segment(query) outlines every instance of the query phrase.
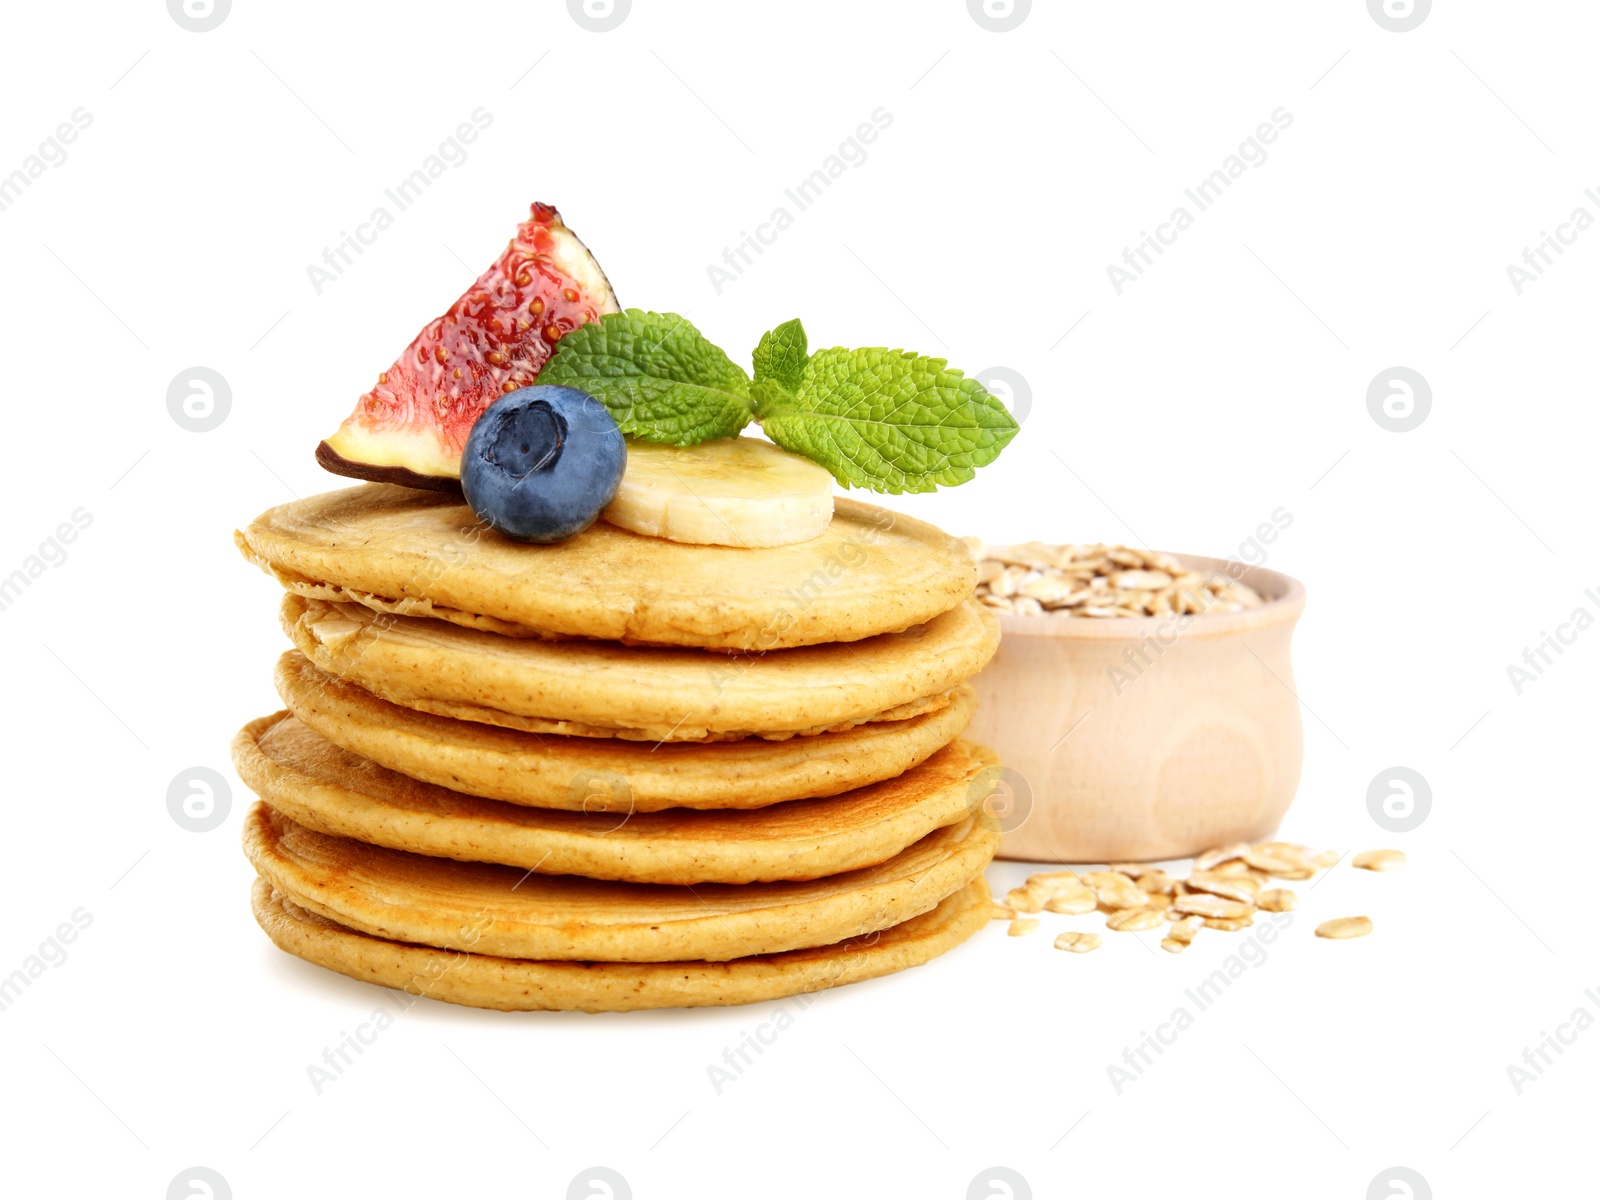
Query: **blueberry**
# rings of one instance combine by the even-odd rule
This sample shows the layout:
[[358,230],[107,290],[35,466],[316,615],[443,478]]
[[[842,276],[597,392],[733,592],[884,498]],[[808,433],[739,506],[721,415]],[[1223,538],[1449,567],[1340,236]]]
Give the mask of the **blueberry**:
[[521,541],[548,543],[572,537],[589,526],[616,493],[627,460],[624,438],[605,407],[584,391],[564,386],[534,386],[504,394],[487,408],[470,431],[461,460],[461,483],[467,502],[478,517],[499,532]]

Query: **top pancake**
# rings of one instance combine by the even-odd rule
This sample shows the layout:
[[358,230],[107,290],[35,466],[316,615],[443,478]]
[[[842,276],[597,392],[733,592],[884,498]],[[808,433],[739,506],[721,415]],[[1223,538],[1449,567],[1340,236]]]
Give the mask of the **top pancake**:
[[634,643],[740,650],[765,650],[858,640],[920,624],[954,607],[973,591],[976,567],[962,543],[930,525],[869,503],[839,498],[828,530],[811,541],[782,547],[750,548],[683,544],[635,534],[600,521],[568,541],[545,546],[512,541],[485,527],[458,497],[388,485],[368,484],[271,508],[235,537],[242,552],[292,591],[311,599],[356,602],[399,615],[436,617],[486,631],[525,637],[588,637]]

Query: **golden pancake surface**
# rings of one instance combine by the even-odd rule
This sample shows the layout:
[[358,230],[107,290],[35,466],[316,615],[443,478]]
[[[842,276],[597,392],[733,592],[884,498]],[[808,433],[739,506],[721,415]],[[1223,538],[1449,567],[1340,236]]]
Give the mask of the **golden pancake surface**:
[[245,818],[243,846],[257,872],[294,903],[359,932],[398,941],[511,958],[617,962],[718,961],[824,945],[881,930],[928,911],[981,873],[999,842],[993,821],[969,818],[933,831],[886,862],[812,881],[682,886],[610,882],[573,876],[547,876],[514,867],[427,857],[315,832],[259,802]]
[[257,922],[279,948],[304,960],[361,981],[458,1004],[505,1011],[633,1011],[662,1008],[755,1003],[861,981],[921,965],[959,945],[989,921],[990,894],[981,875],[929,911],[886,929],[831,945],[719,962],[624,963],[520,960],[403,943],[358,932],[305,909],[258,877],[253,885],[252,906]]
[[233,742],[233,761],[240,778],[275,810],[314,831],[424,855],[513,866],[548,874],[650,883],[687,884],[812,879],[885,862],[933,830],[967,817],[986,795],[999,759],[990,751],[959,740],[899,777],[829,798],[789,802],[754,811],[560,812],[508,805],[421,782],[366,761],[326,741],[285,712],[248,723]]
[[[281,700],[303,724],[348,751],[405,775],[475,796],[538,807],[569,810],[652,812],[667,808],[742,809],[802,798],[826,797],[894,777],[916,766],[960,735],[977,704],[974,689],[964,683],[944,708],[902,721],[868,722],[843,731],[779,741],[756,738],[708,744],[673,742],[657,745],[634,741],[539,734],[439,716],[394,704],[318,669],[296,649],[280,657],[274,677]],[[591,784],[619,778],[627,782],[621,793]]]
[[928,622],[971,595],[977,568],[963,544],[931,525],[859,500],[838,498],[832,523],[818,539],[792,545],[759,549],[685,544],[634,534],[600,521],[564,543],[533,545],[512,541],[484,527],[459,497],[381,484],[367,484],[270,508],[235,537],[241,551],[291,590],[312,599],[350,601],[400,615],[429,616],[491,632],[527,637],[572,636],[636,643],[757,651],[858,640]]
[[783,738],[846,728],[872,720],[900,720],[944,708],[958,687],[990,661],[999,643],[999,622],[985,607],[970,599],[918,626],[853,642],[735,656],[673,647],[628,647],[615,642],[514,639],[427,618],[388,616],[356,604],[309,600],[291,593],[285,595],[279,617],[294,643],[319,669],[359,685],[390,702],[440,715],[537,732],[650,741],[709,741],[746,737]]

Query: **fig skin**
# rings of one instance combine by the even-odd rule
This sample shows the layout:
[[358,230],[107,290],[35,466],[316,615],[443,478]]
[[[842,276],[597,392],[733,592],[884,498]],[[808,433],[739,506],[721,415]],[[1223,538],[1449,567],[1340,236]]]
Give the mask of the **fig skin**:
[[364,481],[393,484],[421,490],[428,490],[462,495],[462,487],[459,478],[420,474],[407,468],[398,466],[378,466],[354,462],[339,454],[324,440],[318,444],[315,457],[318,464],[331,473]]

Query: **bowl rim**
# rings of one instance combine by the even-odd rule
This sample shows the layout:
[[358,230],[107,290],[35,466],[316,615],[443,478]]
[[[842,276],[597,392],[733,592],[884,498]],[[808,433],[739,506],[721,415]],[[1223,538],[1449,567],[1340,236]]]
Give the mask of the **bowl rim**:
[[1249,565],[1236,560],[1178,553],[1170,555],[1186,567],[1200,571],[1222,571],[1234,577],[1234,569],[1242,568],[1234,578],[1256,589],[1267,601],[1260,607],[1239,612],[1107,618],[1058,618],[1046,616],[1025,616],[993,610],[1004,636],[1138,641],[1169,630],[1186,615],[1189,623],[1182,630],[1184,637],[1225,635],[1283,624],[1292,625],[1304,611],[1307,590],[1299,580],[1261,565]]

